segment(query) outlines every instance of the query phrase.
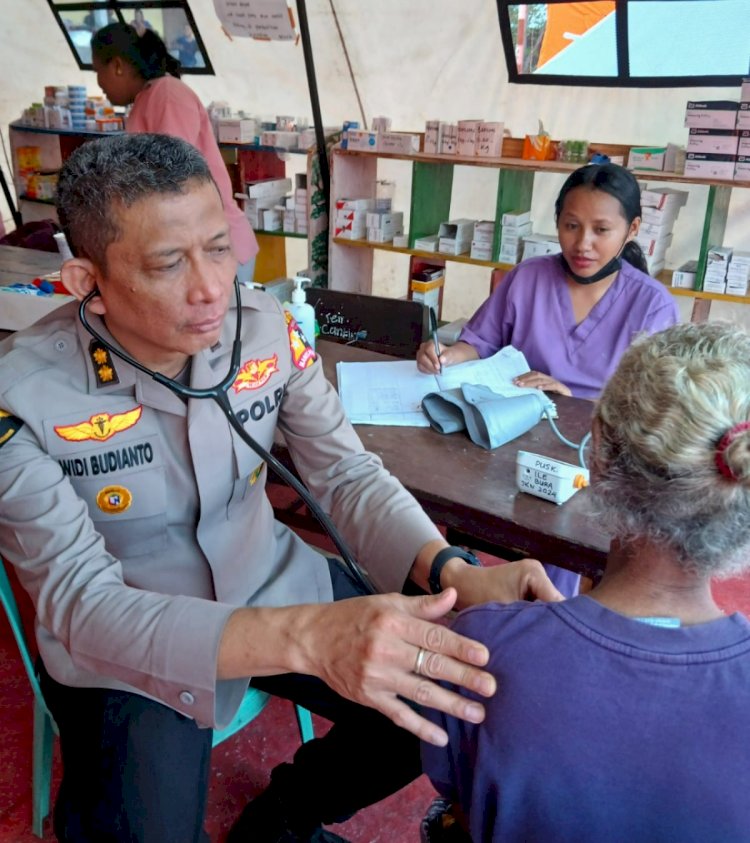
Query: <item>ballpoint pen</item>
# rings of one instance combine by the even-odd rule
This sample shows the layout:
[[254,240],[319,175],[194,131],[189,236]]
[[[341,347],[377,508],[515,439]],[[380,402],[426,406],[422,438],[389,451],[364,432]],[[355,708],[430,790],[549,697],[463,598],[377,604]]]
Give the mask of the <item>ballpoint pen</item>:
[[429,309],[432,334],[435,350],[436,357],[437,357],[439,372],[442,372],[442,366],[440,362],[440,346],[437,334],[438,327],[436,314],[434,308],[430,307]]

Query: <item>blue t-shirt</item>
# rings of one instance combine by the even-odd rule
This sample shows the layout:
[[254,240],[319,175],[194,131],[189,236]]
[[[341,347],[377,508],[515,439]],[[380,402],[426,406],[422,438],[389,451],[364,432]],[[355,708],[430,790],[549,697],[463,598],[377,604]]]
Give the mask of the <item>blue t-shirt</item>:
[[486,703],[487,719],[478,727],[432,711],[427,714],[449,732],[449,748],[423,746],[424,769],[440,792],[459,804],[469,820],[473,842],[533,843],[747,843],[750,837],[750,623],[738,613],[709,623],[672,629],[655,627],[614,613],[587,596],[560,603],[489,604],[465,610],[454,622],[455,631],[486,643],[492,655],[488,668],[497,679],[498,693]]

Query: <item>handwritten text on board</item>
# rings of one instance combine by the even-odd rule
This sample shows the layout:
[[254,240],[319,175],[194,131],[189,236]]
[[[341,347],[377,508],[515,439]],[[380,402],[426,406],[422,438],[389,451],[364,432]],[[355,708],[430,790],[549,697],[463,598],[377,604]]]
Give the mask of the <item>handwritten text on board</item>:
[[226,31],[232,35],[280,41],[294,41],[296,37],[293,19],[287,0],[214,0],[215,10]]

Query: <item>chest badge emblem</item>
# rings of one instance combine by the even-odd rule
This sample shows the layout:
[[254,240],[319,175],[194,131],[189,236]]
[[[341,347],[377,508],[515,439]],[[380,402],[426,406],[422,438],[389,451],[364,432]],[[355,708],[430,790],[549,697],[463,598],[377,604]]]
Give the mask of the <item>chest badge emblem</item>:
[[278,355],[274,354],[273,356],[265,359],[255,359],[245,362],[241,367],[235,380],[232,385],[236,394],[246,390],[253,390],[261,388],[271,377],[274,373],[279,372],[278,363]]
[[72,425],[54,427],[55,433],[64,440],[73,442],[86,441],[104,442],[121,432],[134,426],[141,419],[142,407],[140,405],[131,410],[119,414],[98,413],[91,416],[88,420]]
[[132,502],[132,494],[127,488],[117,485],[111,485],[105,487],[99,491],[96,498],[97,506],[104,512],[108,514],[117,514],[123,512],[129,508]]

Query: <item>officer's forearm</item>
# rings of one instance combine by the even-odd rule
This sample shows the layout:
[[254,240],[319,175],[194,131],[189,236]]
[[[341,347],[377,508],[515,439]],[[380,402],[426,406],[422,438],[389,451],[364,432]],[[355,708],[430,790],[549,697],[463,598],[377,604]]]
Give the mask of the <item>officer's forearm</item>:
[[220,641],[217,668],[217,679],[230,679],[270,675],[289,672],[308,672],[300,643],[297,639],[296,630],[314,621],[314,617],[325,611],[325,605],[300,605],[277,608],[245,608],[236,610],[229,618]]

